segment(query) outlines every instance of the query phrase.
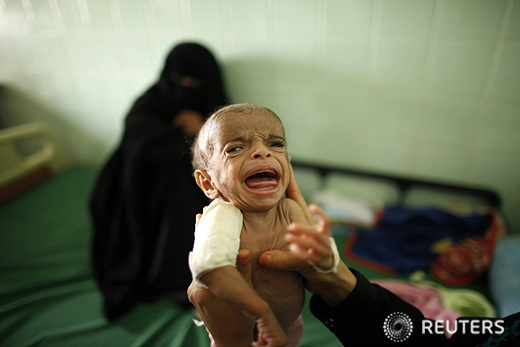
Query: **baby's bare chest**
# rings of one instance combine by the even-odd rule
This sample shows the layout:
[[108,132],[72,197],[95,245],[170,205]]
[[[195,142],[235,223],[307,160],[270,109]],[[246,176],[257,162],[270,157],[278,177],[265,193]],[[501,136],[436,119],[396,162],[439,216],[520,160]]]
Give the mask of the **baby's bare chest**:
[[287,244],[285,241],[284,236],[287,232],[288,225],[283,221],[278,221],[273,225],[262,227],[252,227],[244,224],[241,234],[240,249],[248,249],[252,254],[276,249],[281,250],[287,250],[288,248]]
[[242,231],[240,249],[248,249],[251,253],[251,259],[252,271],[251,275],[253,287],[256,289],[260,296],[267,300],[275,312],[276,315],[283,325],[294,320],[299,314],[303,305],[304,295],[303,279],[297,272],[268,270],[260,265],[258,260],[262,253],[269,250],[288,250],[288,246],[283,236],[287,233],[288,223],[283,220],[279,220],[271,226],[265,229],[259,228],[254,229],[245,224]]
[[288,250],[288,246],[284,238],[287,228],[286,223],[280,222],[276,226],[265,229],[258,228],[254,229],[244,226],[241,237],[240,249],[248,249],[251,253],[251,260],[252,278],[253,284],[259,287],[277,287],[284,282],[284,274],[279,271],[269,270],[259,265],[259,257],[265,252],[271,250]]

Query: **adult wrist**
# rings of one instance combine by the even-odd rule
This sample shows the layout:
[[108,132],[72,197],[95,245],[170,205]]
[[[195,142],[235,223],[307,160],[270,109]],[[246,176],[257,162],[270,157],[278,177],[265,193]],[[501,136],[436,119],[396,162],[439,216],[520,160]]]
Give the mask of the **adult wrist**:
[[357,278],[344,263],[340,261],[338,265],[338,271],[335,273],[328,273],[329,280],[320,285],[310,286],[309,290],[315,294],[321,297],[330,308],[334,308],[343,302],[355,288],[357,283]]

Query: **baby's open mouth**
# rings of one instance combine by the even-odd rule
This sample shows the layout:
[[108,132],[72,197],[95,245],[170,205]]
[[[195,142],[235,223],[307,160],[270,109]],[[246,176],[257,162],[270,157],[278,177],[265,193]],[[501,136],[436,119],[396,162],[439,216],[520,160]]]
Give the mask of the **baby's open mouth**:
[[277,188],[279,180],[279,176],[275,169],[266,169],[265,170],[257,171],[252,174],[246,178],[244,182],[246,186],[250,189],[266,189],[264,190],[270,189]]

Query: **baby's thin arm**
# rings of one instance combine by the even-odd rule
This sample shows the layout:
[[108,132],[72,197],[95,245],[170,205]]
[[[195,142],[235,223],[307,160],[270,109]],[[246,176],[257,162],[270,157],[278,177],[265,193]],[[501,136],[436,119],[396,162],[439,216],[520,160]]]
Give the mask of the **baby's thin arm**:
[[267,346],[281,346],[287,343],[287,338],[272,311],[268,303],[259,296],[249,283],[246,282],[238,270],[232,266],[223,266],[203,275],[200,279],[209,289],[214,295],[241,311],[247,316],[255,320],[259,330],[259,335],[263,340],[267,342]]
[[222,299],[243,312],[250,317],[256,319],[266,311],[269,306],[254,290],[251,285],[247,283],[236,268],[232,266],[223,266],[207,273],[200,277],[200,281],[206,285],[214,295]]
[[311,226],[317,224],[309,209],[305,200],[298,186],[292,166],[290,164],[290,170],[291,176],[290,180],[289,185],[286,191],[286,197],[296,202],[301,209],[307,221]]
[[289,249],[301,259],[307,261],[319,271],[326,271],[335,270],[339,259],[339,255],[330,233],[330,223],[327,215],[317,205],[311,205],[310,210],[319,217],[319,223],[315,226],[308,226],[296,223],[292,223],[289,227],[289,233],[285,235],[285,239],[289,244]]
[[[200,286],[197,282],[192,281],[187,291],[190,302],[192,302],[205,324],[207,329],[212,335],[215,346],[237,347],[252,346],[253,338],[254,321],[243,314],[243,312],[236,309],[210,292],[208,288]],[[236,261],[238,270],[247,283],[251,283],[251,255],[249,251],[245,250],[240,250]]]

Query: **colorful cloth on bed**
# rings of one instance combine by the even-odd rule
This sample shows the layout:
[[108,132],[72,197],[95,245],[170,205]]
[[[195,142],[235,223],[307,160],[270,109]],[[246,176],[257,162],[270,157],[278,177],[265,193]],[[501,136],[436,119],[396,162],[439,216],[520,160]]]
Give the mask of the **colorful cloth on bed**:
[[432,208],[413,209],[399,206],[393,206],[385,209],[379,222],[370,230],[365,231],[361,230],[352,234],[346,244],[345,251],[346,256],[352,261],[387,274],[393,274],[399,272],[411,272],[421,269],[428,269],[440,254],[448,250],[454,245],[469,238],[484,235],[489,228],[493,220],[492,215],[476,213],[465,215],[459,215],[443,210]]
[[452,247],[437,258],[430,269],[432,276],[443,283],[454,286],[463,286],[469,284],[475,280],[488,270],[493,256],[495,243],[498,230],[498,224],[493,222],[484,236],[476,236],[462,241]]
[[[417,286],[404,281],[394,280],[374,280],[372,282],[381,286],[400,297],[400,298],[418,308],[424,316],[426,318],[434,320],[446,321],[450,321],[450,326],[454,326],[456,319],[462,316],[457,312],[451,310],[444,306],[441,296],[437,290],[430,288]],[[445,333],[449,336],[447,332]]]
[[[383,287],[419,309],[426,318],[445,322],[449,321],[450,326],[456,326],[455,320],[460,317],[497,317],[495,307],[480,293],[470,289],[448,288],[432,281],[426,279],[426,274],[422,271],[417,271],[410,275],[409,281],[381,279],[370,281]],[[447,329],[446,334],[449,338],[451,335]]]
[[415,285],[418,286],[430,288],[437,291],[441,298],[444,307],[449,310],[456,312],[461,316],[468,317],[496,317],[497,313],[495,308],[491,302],[481,293],[471,289],[463,288],[450,288],[427,279],[426,273],[422,271],[416,271],[409,276],[409,281]]

